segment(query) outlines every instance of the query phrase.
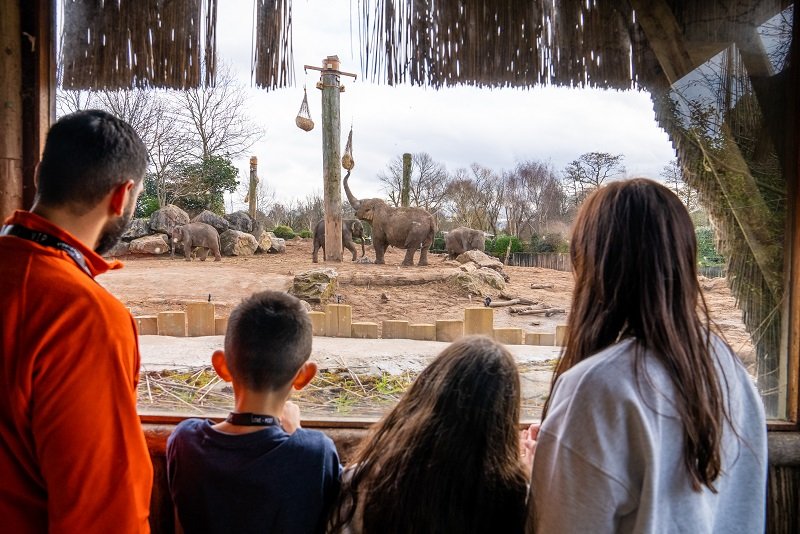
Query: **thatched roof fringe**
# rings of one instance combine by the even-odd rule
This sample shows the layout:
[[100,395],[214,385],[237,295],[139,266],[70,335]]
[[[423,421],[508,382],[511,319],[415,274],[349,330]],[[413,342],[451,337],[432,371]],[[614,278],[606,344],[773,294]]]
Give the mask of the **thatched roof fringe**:
[[166,2],[162,0],[119,0],[112,2],[97,0],[73,0],[64,2],[64,19],[61,52],[61,85],[66,89],[117,89],[155,87],[184,89],[200,85],[202,12],[207,13],[205,47],[206,84],[213,80],[215,51],[216,0],[189,0]]
[[368,79],[386,81],[390,84],[405,83],[438,87],[460,84],[488,87],[517,86],[529,87],[538,84],[550,84],[628,89],[635,85],[637,69],[640,64],[640,53],[631,46],[633,36],[639,32],[628,3],[621,0],[595,0],[588,2],[541,0],[519,3],[502,0],[464,0],[460,2],[436,2],[421,0],[363,0],[360,4],[359,25],[362,71]]
[[289,86],[294,83],[294,71],[292,41],[292,9],[291,0],[256,0],[256,39],[251,67],[251,71],[254,75],[257,86],[268,89],[272,89]]

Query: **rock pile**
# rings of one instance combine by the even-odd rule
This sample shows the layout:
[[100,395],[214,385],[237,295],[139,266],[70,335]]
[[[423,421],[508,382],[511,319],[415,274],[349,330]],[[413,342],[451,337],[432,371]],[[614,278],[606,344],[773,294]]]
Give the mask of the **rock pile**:
[[329,268],[317,268],[295,275],[289,293],[304,301],[318,303],[327,301],[336,293],[338,273],[335,269]]
[[472,250],[459,255],[456,260],[460,266],[459,271],[446,280],[453,287],[461,294],[465,295],[482,296],[487,287],[493,290],[501,291],[505,289],[505,282],[509,280],[508,276],[503,270],[503,263],[479,250]]

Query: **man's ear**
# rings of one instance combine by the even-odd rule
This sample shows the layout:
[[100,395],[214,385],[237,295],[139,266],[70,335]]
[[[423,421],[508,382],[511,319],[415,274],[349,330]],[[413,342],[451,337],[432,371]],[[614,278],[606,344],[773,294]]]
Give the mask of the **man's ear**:
[[134,181],[130,179],[115,187],[111,192],[109,208],[114,215],[119,216],[123,214],[124,210],[128,203],[129,195],[133,194],[135,183]]
[[224,352],[223,350],[216,350],[212,355],[212,364],[216,372],[224,381],[228,382],[232,382],[232,376],[226,362]]
[[313,379],[317,372],[317,363],[310,361],[303,364],[296,374],[292,383],[293,390],[301,390]]

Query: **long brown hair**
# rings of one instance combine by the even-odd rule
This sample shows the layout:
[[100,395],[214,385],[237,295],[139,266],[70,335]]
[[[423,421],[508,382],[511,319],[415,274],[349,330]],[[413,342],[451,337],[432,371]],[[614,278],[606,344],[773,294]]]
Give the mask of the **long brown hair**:
[[[729,419],[724,403],[711,347],[711,324],[708,309],[699,287],[696,268],[697,247],[693,224],[685,207],[670,190],[654,181],[639,178],[612,183],[595,191],[586,199],[575,221],[570,249],[575,278],[575,286],[568,323],[568,338],[564,352],[554,372],[551,389],[560,375],[578,363],[625,337],[636,337],[635,374],[641,374],[645,348],[663,364],[675,387],[677,408],[684,430],[684,462],[695,490],[705,486],[715,492],[714,483],[721,470],[721,442],[724,419]],[[545,418],[549,407],[549,398],[542,411]]]
[[332,531],[339,532],[349,521],[357,521],[356,531],[384,534],[422,532],[438,533],[521,532],[524,524],[527,481],[520,459],[518,425],[520,410],[520,383],[518,371],[512,356],[504,347],[486,337],[465,337],[447,347],[420,375],[395,407],[375,426],[354,454],[352,477],[345,477],[339,503],[331,521]]

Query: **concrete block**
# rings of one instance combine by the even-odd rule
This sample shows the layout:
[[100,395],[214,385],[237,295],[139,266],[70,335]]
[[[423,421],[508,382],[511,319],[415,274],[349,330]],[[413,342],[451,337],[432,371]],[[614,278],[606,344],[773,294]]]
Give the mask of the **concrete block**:
[[167,312],[159,312],[157,316],[157,329],[158,335],[180,337],[186,337],[186,313],[181,311],[169,311]]
[[486,307],[474,307],[472,308],[466,308],[464,312],[464,335],[485,335],[491,337],[493,336],[493,309]]
[[381,337],[384,339],[409,339],[409,321],[405,320],[384,320],[382,323],[382,330]]
[[187,335],[190,337],[207,336],[211,336],[215,334],[215,304],[203,301],[186,302]]
[[494,328],[494,340],[500,343],[510,345],[517,345],[522,344],[523,332],[521,328],[509,327],[503,327],[499,328]]
[[327,304],[325,314],[325,335],[332,337],[351,337],[352,333],[352,308],[350,305],[338,304]]
[[525,344],[530,345],[553,346],[555,342],[555,333],[536,332],[534,333],[525,333]]
[[373,322],[352,322],[351,325],[352,338],[371,339],[378,339],[378,324]]
[[326,326],[326,313],[318,311],[309,311],[308,314],[312,324],[312,334],[315,336],[326,336],[325,324]]
[[157,316],[140,316],[135,318],[139,335],[157,335],[158,331]]
[[410,324],[408,328],[409,339],[416,340],[432,341],[436,340],[436,324]]
[[215,317],[215,335],[225,335],[226,333],[228,322],[228,316],[224,317]]
[[555,346],[565,346],[567,341],[568,335],[568,327],[565,325],[557,325],[555,335]]
[[435,325],[436,341],[451,342],[456,340],[464,335],[464,322],[460,320],[436,320]]

